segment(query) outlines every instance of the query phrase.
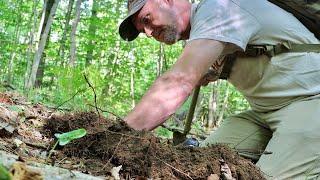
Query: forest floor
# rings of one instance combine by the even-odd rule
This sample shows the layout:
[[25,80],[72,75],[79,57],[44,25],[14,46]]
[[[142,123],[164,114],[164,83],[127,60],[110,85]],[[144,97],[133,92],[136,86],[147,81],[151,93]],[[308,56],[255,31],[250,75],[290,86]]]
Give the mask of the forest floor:
[[[19,163],[28,164],[31,162],[36,162],[78,171],[95,176],[103,177],[105,179],[145,179],[149,178],[156,179],[208,179],[212,180],[225,179],[264,179],[258,168],[252,163],[225,146],[219,145],[205,148],[173,146],[170,140],[166,140],[155,137],[151,132],[141,132],[135,131],[126,126],[122,121],[118,121],[107,119],[94,112],[88,112],[58,113],[53,109],[48,108],[40,104],[32,104],[28,102],[20,95],[13,93],[0,93],[0,151],[4,151],[18,156]],[[64,146],[57,146],[53,152],[52,156],[48,158],[49,152],[55,143],[54,134],[67,132],[84,127],[88,133],[83,137],[72,141]],[[18,174],[17,169],[11,172],[13,176]],[[33,180],[36,174],[30,175]]]

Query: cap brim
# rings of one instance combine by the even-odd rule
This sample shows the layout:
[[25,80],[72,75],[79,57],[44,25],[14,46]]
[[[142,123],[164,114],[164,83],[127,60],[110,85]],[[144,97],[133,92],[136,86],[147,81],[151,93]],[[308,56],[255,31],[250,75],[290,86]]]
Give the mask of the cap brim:
[[132,21],[131,17],[141,9],[144,5],[146,1],[147,0],[141,0],[136,6],[132,8],[128,14],[128,15],[122,22],[119,27],[119,33],[122,39],[129,41],[131,41],[135,39],[139,34],[140,33],[136,28],[132,22]]
[[132,22],[131,17],[133,15],[129,16],[120,24],[119,29],[119,33],[122,39],[126,40],[127,41],[131,41],[135,39],[139,34],[140,33],[136,28]]

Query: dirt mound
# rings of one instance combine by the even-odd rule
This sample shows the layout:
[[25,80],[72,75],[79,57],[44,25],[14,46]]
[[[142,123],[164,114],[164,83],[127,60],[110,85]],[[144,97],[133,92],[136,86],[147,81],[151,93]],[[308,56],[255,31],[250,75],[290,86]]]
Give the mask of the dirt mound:
[[[59,162],[60,166],[75,169],[95,175],[111,175],[110,171],[112,168],[121,166],[120,174],[122,178],[128,179],[133,178],[150,178],[173,179],[207,179],[211,174],[215,174],[219,177],[222,178],[221,166],[227,164],[231,171],[233,177],[237,179],[264,179],[259,170],[250,162],[240,157],[234,152],[225,146],[219,145],[206,148],[194,148],[178,146],[174,146],[169,142],[161,142],[162,140],[155,137],[149,132],[140,132],[132,130],[121,121],[113,122],[103,118],[92,112],[82,113],[78,113],[51,117],[44,126],[47,136],[51,136],[55,133],[67,132],[79,128],[85,128],[88,133],[85,137],[71,142],[64,147],[60,147],[62,153],[58,154],[54,157]],[[72,165],[62,162],[66,155],[76,165]]]

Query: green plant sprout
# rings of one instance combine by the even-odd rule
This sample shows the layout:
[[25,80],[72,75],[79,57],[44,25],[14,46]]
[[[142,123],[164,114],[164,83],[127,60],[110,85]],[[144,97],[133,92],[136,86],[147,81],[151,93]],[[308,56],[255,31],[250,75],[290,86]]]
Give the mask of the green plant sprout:
[[77,139],[78,139],[86,135],[87,133],[85,129],[83,128],[82,128],[68,132],[64,133],[61,133],[63,134],[57,133],[53,135],[58,139],[51,150],[50,151],[49,155],[48,156],[48,160],[51,156],[53,151],[59,143],[60,146],[63,146],[67,144],[71,141]]

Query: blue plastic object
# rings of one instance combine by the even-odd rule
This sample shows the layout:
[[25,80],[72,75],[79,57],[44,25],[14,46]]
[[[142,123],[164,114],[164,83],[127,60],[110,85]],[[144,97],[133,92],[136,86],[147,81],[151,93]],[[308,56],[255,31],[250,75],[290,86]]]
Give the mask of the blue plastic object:
[[188,147],[199,147],[199,143],[197,139],[193,138],[188,138],[183,142],[183,146]]

